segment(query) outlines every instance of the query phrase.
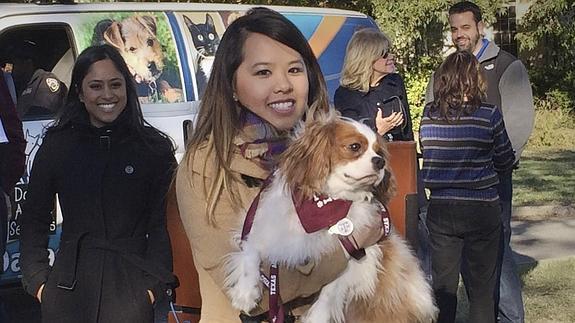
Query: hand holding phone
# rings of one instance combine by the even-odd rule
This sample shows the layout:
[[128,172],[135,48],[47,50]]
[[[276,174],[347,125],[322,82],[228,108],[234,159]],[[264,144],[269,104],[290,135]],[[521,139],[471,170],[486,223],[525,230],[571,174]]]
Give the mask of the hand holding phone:
[[379,108],[375,119],[375,123],[377,131],[380,135],[383,135],[391,130],[396,127],[401,125],[403,122],[403,113],[393,112],[388,116],[386,117],[383,116],[383,112],[381,108]]

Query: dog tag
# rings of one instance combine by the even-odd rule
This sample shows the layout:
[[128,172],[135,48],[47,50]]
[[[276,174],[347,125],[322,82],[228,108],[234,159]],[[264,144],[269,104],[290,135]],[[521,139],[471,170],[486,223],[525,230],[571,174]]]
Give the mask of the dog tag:
[[335,234],[344,236],[348,236],[353,232],[354,226],[352,221],[347,218],[344,218],[340,220],[334,225],[329,228],[328,231],[331,234]]

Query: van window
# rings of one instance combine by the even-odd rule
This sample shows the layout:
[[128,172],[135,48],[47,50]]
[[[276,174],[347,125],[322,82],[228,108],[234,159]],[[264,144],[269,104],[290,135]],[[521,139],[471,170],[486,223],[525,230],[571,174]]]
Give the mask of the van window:
[[[3,71],[10,73],[16,96],[16,107],[19,115],[23,121],[52,119],[57,111],[63,106],[67,92],[67,86],[62,80],[69,80],[69,73],[73,64],[73,55],[71,51],[71,43],[69,37],[69,28],[62,24],[39,24],[14,27],[0,34],[0,58]],[[66,57],[72,58],[67,61],[63,60]],[[57,71],[53,70],[57,66]]]

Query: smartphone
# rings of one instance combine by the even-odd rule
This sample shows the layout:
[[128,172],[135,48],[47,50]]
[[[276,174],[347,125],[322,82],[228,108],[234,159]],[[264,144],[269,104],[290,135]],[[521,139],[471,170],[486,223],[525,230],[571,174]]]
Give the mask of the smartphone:
[[379,106],[379,107],[382,111],[382,115],[384,118],[389,116],[394,112],[398,113],[402,113],[405,120],[405,114],[403,105],[401,99],[397,96],[393,96],[383,101]]

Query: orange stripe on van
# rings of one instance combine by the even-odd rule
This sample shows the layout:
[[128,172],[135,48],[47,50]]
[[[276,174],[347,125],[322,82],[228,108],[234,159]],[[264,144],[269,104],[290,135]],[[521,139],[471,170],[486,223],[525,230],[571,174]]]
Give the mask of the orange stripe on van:
[[322,20],[313,34],[308,41],[316,57],[319,58],[337,34],[344,23],[347,17],[339,16],[325,16]]

